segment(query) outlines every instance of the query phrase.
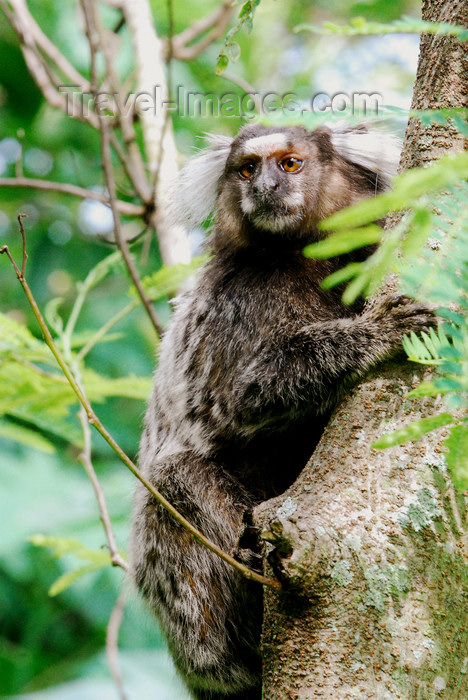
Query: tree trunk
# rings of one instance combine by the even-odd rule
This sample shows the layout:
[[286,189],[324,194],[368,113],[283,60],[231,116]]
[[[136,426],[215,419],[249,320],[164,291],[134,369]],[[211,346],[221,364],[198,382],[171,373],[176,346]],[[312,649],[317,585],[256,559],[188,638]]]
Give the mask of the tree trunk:
[[[264,671],[264,697],[269,700],[286,700],[363,698],[468,699],[468,522],[466,501],[451,483],[440,446],[445,430],[433,432],[416,442],[380,451],[369,449],[377,437],[442,409],[440,399],[407,400],[405,394],[422,379],[420,368],[405,362],[382,365],[340,404],[304,472],[285,494],[258,507],[256,513],[275,572],[283,576],[283,593],[266,591],[263,637]],[[468,106],[468,48],[453,38],[423,36],[412,108]],[[414,119],[408,126],[402,158],[403,169],[436,159],[449,149],[463,149],[463,141],[457,132],[445,126],[424,127]],[[468,3],[464,0],[428,0],[423,3],[423,19],[468,25]]]

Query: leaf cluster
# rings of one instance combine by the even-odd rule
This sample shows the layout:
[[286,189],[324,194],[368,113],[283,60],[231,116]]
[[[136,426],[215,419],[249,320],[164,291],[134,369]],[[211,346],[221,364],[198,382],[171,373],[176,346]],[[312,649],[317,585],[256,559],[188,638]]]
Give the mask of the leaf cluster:
[[364,17],[355,17],[351,19],[348,25],[340,25],[330,22],[325,22],[320,26],[308,24],[302,24],[295,27],[295,32],[307,31],[314,34],[358,36],[397,34],[419,34],[424,33],[438,35],[453,36],[462,41],[468,41],[468,28],[445,22],[431,22],[404,15],[402,18],[387,23],[366,21]]
[[250,34],[253,27],[253,21],[256,9],[260,3],[260,0],[246,0],[242,5],[237,22],[233,28],[229,30],[226,36],[225,41],[218,56],[216,67],[216,74],[220,75],[225,71],[230,61],[235,62],[239,59],[241,51],[239,44],[233,39],[243,27]]
[[[54,437],[82,448],[82,438],[75,415],[78,405],[76,396],[57,366],[54,358],[44,341],[35,337],[25,325],[5,314],[0,313],[0,435],[46,451],[54,451]],[[78,319],[90,291],[100,284],[111,271],[121,264],[121,254],[117,252],[108,256],[94,267],[83,282],[78,284],[76,297],[66,323],[59,312],[62,299],[54,299],[48,304],[46,314],[48,322],[55,332],[58,346],[69,353],[69,361],[77,367],[87,396],[94,403],[102,403],[112,396],[143,401],[150,395],[151,377],[138,377],[133,374],[117,377],[108,377],[87,365],[87,355],[96,345],[114,340],[120,336],[110,333],[112,328],[140,304],[132,287],[128,291],[128,303],[96,331],[77,329]],[[150,298],[156,300],[173,293],[182,282],[198,268],[201,257],[188,264],[162,268],[142,281]]]

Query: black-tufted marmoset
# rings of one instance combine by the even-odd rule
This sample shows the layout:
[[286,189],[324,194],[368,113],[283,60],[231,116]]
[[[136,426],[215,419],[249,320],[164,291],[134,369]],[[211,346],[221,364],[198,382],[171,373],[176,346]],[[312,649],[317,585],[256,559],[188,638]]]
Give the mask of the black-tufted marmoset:
[[[399,154],[386,137],[363,126],[310,131],[302,127],[268,127],[254,124],[245,126],[235,138],[213,137],[211,147],[187,163],[182,171],[175,197],[177,210],[194,226],[215,214],[210,243],[214,257],[202,268],[195,288],[177,298],[172,323],[161,344],[159,361],[140,446],[140,467],[144,474],[187,519],[227,552],[235,552],[245,510],[286,490],[305,466],[334,406],[347,387],[377,362],[400,348],[403,334],[432,325],[427,308],[392,297],[367,308],[362,301],[345,307],[340,290],[322,291],[321,280],[351,260],[363,260],[369,249],[325,261],[303,257],[304,246],[323,237],[317,224],[337,210],[387,189]],[[198,700],[258,700],[261,696],[261,663],[259,653],[262,611],[260,584],[246,581],[237,571],[193,540],[139,483],[136,494],[131,547],[132,570],[137,585],[156,614],[178,670],[193,695]]]

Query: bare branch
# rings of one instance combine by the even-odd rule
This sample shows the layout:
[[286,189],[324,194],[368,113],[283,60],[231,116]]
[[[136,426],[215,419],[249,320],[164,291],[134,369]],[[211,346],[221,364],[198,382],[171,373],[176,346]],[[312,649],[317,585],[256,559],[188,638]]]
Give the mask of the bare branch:
[[83,450],[79,458],[93,487],[98,505],[100,515],[100,519],[103,525],[113,566],[118,566],[128,572],[128,565],[119,552],[112,527],[103,489],[96,474],[92,461],[91,440],[91,431],[85,409],[81,407],[78,414],[79,419],[82,429],[84,444]]
[[258,114],[262,114],[262,105],[261,100],[257,92],[253,86],[249,84],[246,80],[239,76],[234,75],[225,71],[221,77],[226,79],[236,85],[237,85],[243,89],[245,93],[251,95],[253,101]]
[[[145,202],[150,202],[152,198],[152,189],[147,179],[145,167],[137,140],[133,122],[133,109],[126,113],[119,111],[117,115],[117,120],[121,127],[123,140],[128,154],[126,159],[130,160],[132,175],[131,179],[138,193]],[[115,61],[111,51],[111,43],[110,38],[115,38],[115,34],[106,30],[102,22],[95,1],[89,7],[92,17],[93,27],[96,32],[96,42],[95,51],[100,50],[104,57],[108,81],[112,92],[119,97],[123,97],[123,88],[115,69]],[[97,81],[92,79],[94,85],[90,92],[98,90]],[[99,114],[99,107],[95,109]]]
[[122,449],[100,421],[88,399],[82,390],[73,373],[57,347],[29,286],[6,245],[0,247],[0,254],[7,255],[13,267],[40,328],[45,341],[86,413],[88,421],[101,435],[126,466],[151,494],[174,518],[180,525],[192,535],[195,540],[207,548],[236,569],[245,577],[250,580],[254,580],[267,586],[277,589],[281,588],[280,582],[276,580],[267,578],[249,569],[219,547],[206,537],[181,514],[147,479]]
[[[220,7],[213,11],[211,14],[195,23],[174,37],[172,41],[172,54],[174,58],[185,60],[193,59],[224,34],[234,11],[234,7],[231,0],[225,0]],[[199,39],[198,43],[192,46],[188,45]],[[199,37],[206,32],[208,32],[204,38]]]
[[[90,124],[95,128],[100,128],[96,112],[89,111],[85,114],[83,110],[69,111],[69,95],[59,89],[64,87],[56,77],[41,53],[41,49],[64,76],[74,84],[70,87],[76,87],[86,93],[91,93],[91,85],[67,60],[44,34],[31,15],[24,0],[9,0],[12,10],[5,0],[0,0],[1,6],[19,37],[25,60],[32,75],[48,103],[53,107],[62,111],[67,115]],[[121,124],[126,151],[122,148],[113,134],[113,146],[121,161],[138,195],[147,204],[152,203],[152,190],[147,179],[145,169],[137,143],[132,122],[132,114],[122,119],[117,115]],[[120,92],[108,53],[106,53],[108,73],[113,77],[117,92]],[[106,47],[106,40],[101,43]]]
[[[15,178],[0,178],[0,187],[16,187],[59,192],[72,195],[84,199],[90,199],[99,201],[105,204],[110,204],[109,196],[103,193],[96,192],[68,183],[61,183],[24,177],[17,177]],[[116,200],[116,204],[120,214],[130,216],[143,216],[146,210],[144,206],[134,204],[120,200]]]
[[22,223],[22,219],[28,215],[19,213],[18,218],[18,222],[21,236],[22,240],[22,261],[21,276],[24,277],[25,273],[26,264],[28,256],[26,248],[26,240],[24,228]]
[[20,22],[28,27],[32,38],[37,45],[55,65],[62,74],[68,80],[80,87],[85,92],[89,91],[89,83],[86,79],[68,60],[60,51],[57,47],[44,33],[30,13],[25,1],[23,0],[10,0],[18,16]]
[[[160,92],[160,103],[168,99],[168,93],[164,61],[164,47],[155,30],[154,23],[148,0],[121,0],[127,26],[130,32],[136,60],[137,88],[138,93],[151,93],[156,85]],[[155,113],[151,110],[141,110],[140,116],[143,132],[146,156],[150,173],[154,177],[155,186],[154,199],[157,203],[166,201],[168,184],[175,179],[178,171],[178,160],[171,122],[167,108]],[[168,216],[165,207],[157,207],[149,220],[157,232],[159,247],[164,264],[170,265],[190,262],[190,249],[186,232],[182,226],[176,225]]]
[[[97,108],[97,112],[101,137],[101,151],[103,168],[114,222],[114,231],[117,244],[122,253],[125,264],[143,305],[154,328],[160,337],[164,329],[158,318],[153,305],[147,296],[144,289],[136,267],[123,234],[118,210],[116,204],[116,191],[111,159],[109,130],[107,121]],[[96,54],[99,48],[97,28],[94,22],[94,11],[93,0],[81,0],[85,16],[86,28],[91,54],[91,92],[97,92]]]
[[127,700],[123,685],[119,664],[118,655],[118,638],[126,601],[125,591],[121,591],[119,595],[110,617],[107,629],[106,640],[106,654],[110,670],[118,691],[121,700]]
[[[13,26],[19,37],[22,51],[27,65],[32,75],[46,100],[53,107],[59,109],[68,115],[68,98],[66,94],[58,92],[58,83],[52,77],[50,68],[41,53],[36,42],[36,38],[41,31],[30,14],[26,4],[25,0],[9,0],[11,8],[2,0],[2,6],[11,20]],[[87,115],[79,114],[73,115],[78,119],[89,123],[98,128],[97,116],[92,112]],[[71,67],[63,56],[59,67],[66,69],[69,73]],[[76,72],[77,84],[81,87],[86,83],[81,75]],[[44,47],[50,50],[50,46],[41,40]],[[60,58],[57,53],[55,58]]]

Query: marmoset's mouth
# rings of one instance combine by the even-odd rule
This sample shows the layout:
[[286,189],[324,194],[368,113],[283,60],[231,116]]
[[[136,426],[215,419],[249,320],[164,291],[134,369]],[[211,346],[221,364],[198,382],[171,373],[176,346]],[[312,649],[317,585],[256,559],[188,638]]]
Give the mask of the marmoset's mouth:
[[257,209],[250,217],[251,221],[257,228],[272,232],[279,232],[293,228],[302,220],[302,211],[300,207],[282,208],[278,207],[274,212],[271,208]]
[[257,217],[264,218],[272,218],[290,216],[295,216],[301,213],[301,207],[297,206],[288,206],[277,202],[273,205],[267,204],[258,205],[250,215],[252,219]]

